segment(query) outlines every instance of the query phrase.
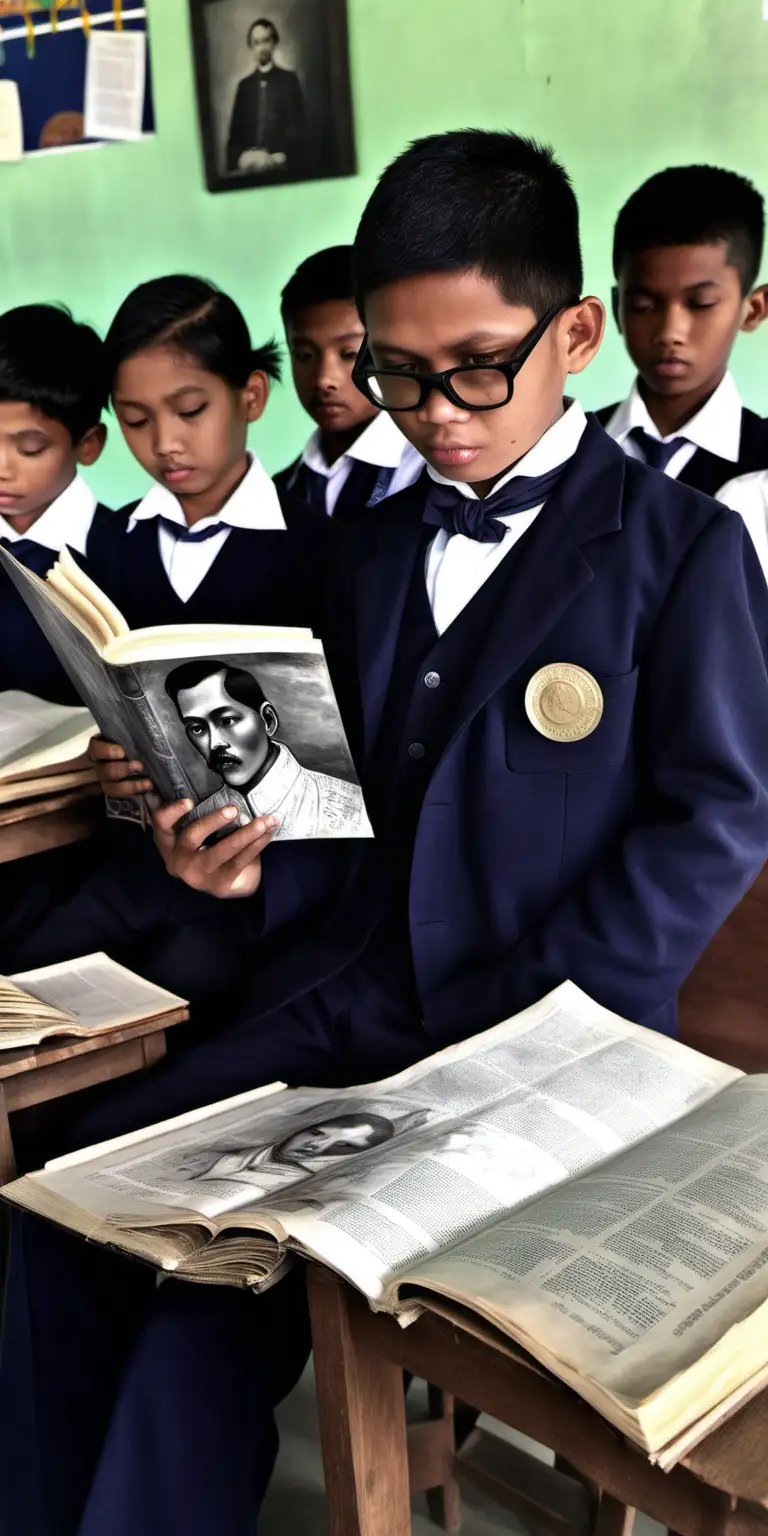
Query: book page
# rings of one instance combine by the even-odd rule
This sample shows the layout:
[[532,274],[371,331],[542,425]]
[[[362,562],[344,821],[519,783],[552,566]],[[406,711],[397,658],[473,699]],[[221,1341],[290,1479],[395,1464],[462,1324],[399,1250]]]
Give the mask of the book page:
[[55,704],[18,690],[0,692],[0,781],[73,760],[85,752],[90,737],[96,730],[95,723],[87,710],[81,707]]
[[127,1025],[185,1004],[185,1000],[146,980],[110,959],[106,954],[97,953],[74,960],[17,974],[9,979],[29,995],[75,1019],[82,1030],[97,1032],[107,1026]]
[[551,1356],[632,1404],[643,1403],[727,1336],[728,1331],[768,1300],[768,1076],[738,1080],[707,1104],[640,1145],[457,1245],[451,1252],[417,1267],[418,1283],[468,1297],[488,1315],[513,1323],[516,1337],[541,1341]]
[[224,645],[228,650],[279,651],[298,651],[322,654],[322,643],[314,639],[311,630],[276,626],[239,626],[200,624],[187,624],[179,626],[154,626],[132,631],[123,628],[110,643],[105,654],[106,659],[115,666],[150,660],[178,659],[181,654],[187,657],[216,655]]
[[294,1090],[272,1105],[256,1104],[210,1112],[204,1125],[172,1126],[153,1137],[106,1154],[92,1148],[87,1162],[34,1176],[95,1215],[150,1216],[153,1207],[177,1207],[218,1219],[238,1213],[238,1220],[258,1225],[260,1206],[276,1215],[285,1231],[343,1271],[370,1296],[379,1298],[390,1281],[422,1258],[497,1220],[501,1214],[603,1159],[706,1100],[741,1074],[659,1036],[627,1024],[567,984],[517,1018],[453,1047],[382,1083],[338,1091]]

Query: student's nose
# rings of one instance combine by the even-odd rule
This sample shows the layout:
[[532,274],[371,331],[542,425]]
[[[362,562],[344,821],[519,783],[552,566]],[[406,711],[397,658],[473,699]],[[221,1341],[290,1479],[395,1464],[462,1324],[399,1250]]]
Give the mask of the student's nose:
[[330,354],[324,354],[320,360],[317,379],[317,386],[321,391],[336,390],[342,385],[346,377],[346,373],[339,359]]
[[12,479],[12,455],[10,449],[0,442],[0,480],[6,481]]
[[659,313],[656,339],[658,344],[667,347],[683,344],[688,340],[690,325],[690,313],[684,304],[670,303],[663,308]]
[[469,421],[472,413],[452,402],[439,389],[432,389],[425,402],[416,413],[418,420],[426,424],[444,425],[450,423],[459,423],[463,424]]
[[173,416],[158,417],[155,422],[153,447],[156,457],[160,459],[169,459],[180,454],[183,447],[183,436],[178,419]]

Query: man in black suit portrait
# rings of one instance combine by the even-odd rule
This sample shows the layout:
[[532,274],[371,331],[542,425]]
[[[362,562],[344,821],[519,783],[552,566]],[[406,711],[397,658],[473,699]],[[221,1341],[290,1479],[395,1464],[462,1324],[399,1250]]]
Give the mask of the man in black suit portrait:
[[239,82],[233,108],[227,145],[227,170],[231,173],[295,174],[301,167],[305,152],[305,113],[302,89],[297,74],[274,63],[274,52],[280,40],[277,28],[271,20],[260,17],[250,25],[247,41],[254,61],[253,71]]

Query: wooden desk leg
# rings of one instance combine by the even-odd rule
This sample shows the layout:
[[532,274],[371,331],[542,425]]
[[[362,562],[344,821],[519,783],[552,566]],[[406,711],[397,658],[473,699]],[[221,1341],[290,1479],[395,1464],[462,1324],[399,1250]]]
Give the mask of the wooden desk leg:
[[330,1536],[410,1536],[411,1524],[403,1378],[402,1368],[362,1348],[355,1336],[354,1321],[347,1304],[347,1290],[333,1275],[310,1262],[307,1275]]
[[439,1424],[443,1432],[444,1464],[444,1476],[440,1485],[427,1490],[427,1501],[430,1514],[435,1523],[449,1532],[458,1532],[461,1524],[461,1505],[459,1485],[455,1475],[455,1450],[454,1399],[452,1395],[428,1383],[428,1398],[430,1418]]
[[16,1167],[4,1086],[0,1082],[0,1184],[10,1183],[16,1176]]
[[634,1530],[636,1510],[607,1494],[602,1492],[593,1529],[593,1536],[631,1536]]

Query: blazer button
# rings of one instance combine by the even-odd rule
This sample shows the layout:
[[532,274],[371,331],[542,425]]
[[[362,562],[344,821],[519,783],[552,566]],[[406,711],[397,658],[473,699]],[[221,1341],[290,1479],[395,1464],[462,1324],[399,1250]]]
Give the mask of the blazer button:
[[410,758],[418,760],[423,758],[425,755],[425,748],[423,744],[418,742],[413,742],[408,749],[408,754]]
[[439,688],[441,680],[440,675],[437,671],[429,671],[424,678],[424,682],[427,688],[432,689]]

